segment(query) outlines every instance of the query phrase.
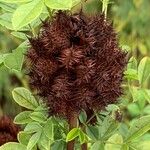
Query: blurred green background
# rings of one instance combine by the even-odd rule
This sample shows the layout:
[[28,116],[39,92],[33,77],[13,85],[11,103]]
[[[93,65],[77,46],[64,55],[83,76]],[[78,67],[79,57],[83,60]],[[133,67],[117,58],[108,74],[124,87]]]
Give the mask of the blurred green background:
[[[108,8],[108,19],[112,21],[115,29],[118,34],[118,38],[120,43],[120,47],[130,52],[128,53],[130,58],[126,73],[125,74],[125,81],[122,86],[124,86],[124,95],[120,99],[119,104],[118,104],[122,111],[124,122],[131,123],[135,118],[146,114],[150,114],[150,104],[149,106],[150,98],[150,90],[149,92],[150,84],[149,76],[150,70],[150,65],[149,61],[150,53],[150,29],[149,31],[150,23],[150,12],[149,14],[150,6],[150,0],[112,0]],[[9,115],[13,117],[21,111],[21,109],[12,99],[11,92],[13,88],[20,86],[28,87],[28,81],[23,68],[22,72],[17,72],[11,71],[4,66],[0,63],[0,115],[5,114]],[[0,52],[1,54],[9,52],[17,47],[21,43],[25,41],[13,35],[9,21],[10,15],[4,13],[7,8],[0,1]],[[93,15],[101,12],[101,4],[100,0],[88,0],[83,6],[83,11],[90,15]],[[142,68],[143,70],[142,74],[146,76],[143,82],[138,81],[138,76]],[[11,5],[12,9],[16,5]],[[6,27],[8,28],[4,27],[4,23]]]

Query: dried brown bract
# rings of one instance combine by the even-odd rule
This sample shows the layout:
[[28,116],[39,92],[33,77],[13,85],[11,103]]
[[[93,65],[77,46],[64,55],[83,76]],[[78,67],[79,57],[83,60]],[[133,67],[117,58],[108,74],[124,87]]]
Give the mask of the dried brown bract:
[[66,12],[59,11],[55,16],[51,22],[49,21],[44,22],[38,37],[29,39],[31,46],[27,54],[27,60],[31,63],[28,67],[30,71],[30,80],[33,87],[39,91],[39,95],[43,97],[50,109],[50,114],[53,115],[69,118],[71,112],[79,113],[83,108],[85,111],[92,110],[100,110],[110,103],[115,103],[117,99],[122,93],[121,82],[122,84],[123,72],[127,63],[126,54],[119,48],[116,34],[112,26],[112,24],[105,20],[103,14],[92,17],[87,17],[82,13],[71,15]]
[[16,142],[17,140],[17,135],[20,129],[19,127],[15,125],[11,119],[8,117],[4,116],[0,118],[0,146],[8,142]]

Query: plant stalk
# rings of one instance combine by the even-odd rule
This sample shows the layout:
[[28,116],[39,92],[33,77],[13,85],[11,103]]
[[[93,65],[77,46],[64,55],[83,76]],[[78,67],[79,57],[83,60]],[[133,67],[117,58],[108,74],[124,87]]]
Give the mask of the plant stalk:
[[81,149],[83,150],[87,150],[87,143],[83,143],[81,146]]
[[[71,115],[70,113],[68,124],[69,122],[69,131],[72,130],[72,129],[77,127],[78,114],[75,112],[71,112]],[[67,144],[67,150],[74,150],[75,140],[71,140],[73,141],[69,141]]]

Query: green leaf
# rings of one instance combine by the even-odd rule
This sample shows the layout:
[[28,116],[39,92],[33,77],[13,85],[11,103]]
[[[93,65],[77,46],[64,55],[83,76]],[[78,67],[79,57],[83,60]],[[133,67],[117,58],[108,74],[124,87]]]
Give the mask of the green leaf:
[[150,90],[141,88],[140,89],[136,87],[132,86],[131,90],[130,91],[132,95],[133,99],[133,103],[134,102],[138,101],[140,108],[143,108],[145,105],[146,99],[149,103],[150,101]]
[[[9,4],[0,2],[0,8],[1,8],[6,11],[8,12],[12,12],[16,9],[16,5],[14,4]],[[0,0],[0,1],[1,1],[2,0]]]
[[137,70],[137,59],[136,61],[135,57],[131,57],[128,62],[127,69],[132,69]]
[[104,144],[99,141],[96,142],[92,145],[90,150],[104,150]]
[[144,108],[143,113],[145,113],[143,114],[150,115],[150,105],[148,105]]
[[34,110],[34,112],[38,112],[42,113],[45,117],[46,118],[48,118],[48,109],[44,103],[42,101],[42,104],[40,100],[39,102],[39,106]]
[[130,150],[149,150],[150,146],[150,140],[143,140],[145,141],[141,140],[141,142],[139,139],[138,141],[134,142],[136,141],[130,143],[129,146],[130,146]]
[[11,32],[12,35],[20,39],[26,40],[27,38],[25,34],[26,33],[21,32],[17,32],[13,31],[15,32]]
[[[131,50],[131,48],[127,45],[122,45],[122,50],[125,51],[130,52]],[[104,0],[107,1],[109,0]]]
[[35,122],[34,122],[27,124],[27,125],[24,130],[25,132],[32,133],[40,131],[42,131],[42,127],[39,123]]
[[79,4],[80,2],[81,4],[81,0],[72,0],[72,7],[73,7]]
[[129,69],[124,72],[125,76],[125,78],[130,79],[138,80],[138,75],[137,70],[133,69]]
[[51,140],[53,140],[54,136],[53,132],[54,134],[54,126],[51,118],[49,118],[46,123],[43,130],[44,130],[45,135]]
[[148,89],[144,89],[144,94],[145,98],[148,102],[149,104],[150,102],[150,90]]
[[144,107],[147,99],[148,102],[149,101],[149,97],[150,98],[146,90],[141,88],[142,89],[140,89],[136,87],[132,87],[131,89],[131,93],[133,98],[133,102],[137,101],[139,105],[139,108],[142,110]]
[[72,6],[72,0],[62,0],[64,1],[60,0],[45,0],[45,4],[50,8],[52,9],[63,10],[70,10]]
[[0,0],[0,2],[11,3],[26,3],[32,0]]
[[41,150],[50,150],[51,140],[49,140],[49,139],[43,132],[38,142],[38,148]]
[[150,58],[148,57],[144,57],[140,62],[140,63],[138,67],[138,75],[139,81],[141,85],[144,84],[145,81],[149,78],[150,74]]
[[146,99],[144,90],[141,89],[139,94],[140,96],[138,97],[142,97],[138,100],[138,105],[141,111],[143,111],[144,108],[146,104]]
[[47,20],[45,19],[49,17],[49,13],[47,9],[45,8],[47,7],[45,7],[39,17],[35,20],[30,23],[30,29],[32,26],[33,29],[37,29],[35,28],[40,27],[38,26],[42,24],[41,20]]
[[13,52],[7,55],[4,60],[4,65],[9,69],[11,69],[17,71],[21,71],[22,66],[24,58],[24,54],[23,54],[25,50],[23,47],[18,47],[17,49],[13,50]]
[[79,135],[79,130],[80,132],[79,128],[74,128],[67,134],[66,141],[66,142],[70,141],[74,139]]
[[41,131],[38,132],[32,135],[32,137],[31,137],[27,146],[27,150],[32,150],[32,149],[37,143],[41,136]]
[[25,53],[29,47],[28,40],[25,41],[18,46],[19,47],[23,48]]
[[50,150],[65,150],[65,142],[61,140],[57,141],[55,141],[52,145]]
[[87,117],[86,112],[84,110],[80,113],[79,118],[80,122],[82,123],[86,123]]
[[132,125],[129,130],[128,134],[126,138],[126,142],[128,142],[136,139],[141,136],[149,130],[150,130],[150,115],[146,115],[148,116],[144,116],[136,120]]
[[127,106],[128,112],[129,110],[130,115],[134,117],[139,115],[141,113],[140,109],[136,103],[131,103]]
[[105,150],[120,150],[122,146],[123,142],[123,140],[122,136],[118,134],[115,134],[109,138],[106,142],[105,146]]
[[129,150],[129,145],[127,144],[123,144],[120,150]]
[[17,138],[19,142],[20,143],[24,145],[27,145],[29,141],[29,140],[31,137],[32,136],[28,133],[24,131],[22,131],[18,133]]
[[15,88],[12,92],[13,97],[17,104],[18,103],[20,106],[33,110],[38,107],[38,104],[36,100],[29,90],[26,89],[22,87],[17,87],[19,88]]
[[122,137],[126,137],[128,133],[128,128],[127,124],[123,123],[121,123],[118,130],[118,131],[120,135],[121,133]]
[[7,143],[1,146],[0,149],[1,150],[26,150],[26,146],[23,145],[19,143],[14,142],[11,142]]
[[100,128],[99,126],[99,131],[102,139],[105,140],[106,140],[112,135],[113,135],[118,128],[119,124],[113,119],[110,117],[106,117],[102,123]]
[[11,21],[12,15],[12,13],[5,13],[1,15],[0,16],[0,25],[1,25],[11,30],[13,29]]
[[82,130],[79,131],[79,136],[80,144],[82,144],[86,142],[86,136]]
[[47,117],[41,112],[34,112],[30,114],[30,118],[35,121],[42,123],[46,121]]
[[17,8],[13,15],[12,22],[14,29],[17,30],[30,23],[38,17],[41,13],[43,9],[44,5],[43,1],[41,0],[33,0],[33,1],[27,4],[22,5]]
[[86,132],[88,136],[89,137],[94,140],[98,140],[99,136],[99,134],[98,127],[96,126],[86,126]]
[[14,122],[16,124],[24,124],[28,123],[32,121],[29,116],[32,112],[30,111],[24,111],[20,113],[15,117]]
[[0,66],[4,61],[6,56],[10,54],[0,54]]
[[143,101],[144,95],[144,94],[143,90],[142,90],[137,87],[132,86],[130,89],[131,95],[132,93],[133,102],[139,101],[141,98]]
[[146,141],[143,141],[139,143],[138,144],[138,149],[141,150],[149,150],[150,146],[150,140]]

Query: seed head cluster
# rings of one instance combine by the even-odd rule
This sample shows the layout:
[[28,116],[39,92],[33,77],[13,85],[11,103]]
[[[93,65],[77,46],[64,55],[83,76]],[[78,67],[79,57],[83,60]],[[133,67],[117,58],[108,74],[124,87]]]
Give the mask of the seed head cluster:
[[8,142],[16,142],[17,140],[17,135],[20,130],[20,128],[14,124],[13,125],[13,121],[9,118],[10,117],[4,116],[0,118],[0,146]]
[[52,20],[43,22],[39,36],[35,38],[28,38],[31,46],[27,53],[27,62],[31,62],[28,65],[31,85],[38,91],[38,93],[48,105],[50,115],[62,116],[68,118],[72,111],[79,113],[83,108],[85,111],[92,110],[100,110],[111,103],[115,103],[117,99],[122,93],[121,83],[122,81],[124,69],[127,63],[126,54],[119,48],[117,38],[111,23],[105,19],[103,14],[92,17],[86,17],[83,13],[73,14],[73,15],[66,12],[59,11]]

